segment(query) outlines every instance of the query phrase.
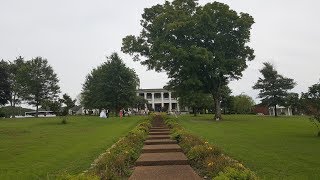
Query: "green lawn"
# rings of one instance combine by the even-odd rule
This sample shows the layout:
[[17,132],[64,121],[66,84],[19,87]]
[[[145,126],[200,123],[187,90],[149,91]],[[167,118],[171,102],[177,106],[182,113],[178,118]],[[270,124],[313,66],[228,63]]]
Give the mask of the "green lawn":
[[128,117],[121,119],[117,118],[101,119],[97,117],[69,117],[68,124],[62,125],[60,118],[18,119],[0,119],[0,179],[42,179],[56,175],[66,170],[70,173],[78,173],[88,168],[95,158],[109,147],[122,136],[126,134],[141,121],[144,117]]
[[205,115],[196,117],[189,115],[181,116],[177,119],[185,128],[205,138],[211,143],[220,147],[230,156],[242,162],[248,167],[257,173],[258,176],[263,179],[320,179],[320,137],[316,137],[316,130],[307,117],[267,117],[244,115],[236,115],[224,116],[224,120],[219,122],[212,121],[212,116]]

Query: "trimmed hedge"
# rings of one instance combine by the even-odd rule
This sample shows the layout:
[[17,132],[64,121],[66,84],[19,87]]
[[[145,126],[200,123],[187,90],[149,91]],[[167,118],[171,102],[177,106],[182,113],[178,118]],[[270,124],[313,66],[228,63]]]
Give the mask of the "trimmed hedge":
[[198,172],[200,176],[205,177],[212,179],[219,180],[235,179],[244,180],[254,180],[258,179],[254,172],[245,167],[239,162],[235,160],[224,154],[220,148],[216,146],[210,144],[201,138],[185,130],[181,125],[177,123],[175,119],[169,118],[165,118],[165,122],[170,129],[172,133],[171,138],[177,141],[188,158],[192,167]]

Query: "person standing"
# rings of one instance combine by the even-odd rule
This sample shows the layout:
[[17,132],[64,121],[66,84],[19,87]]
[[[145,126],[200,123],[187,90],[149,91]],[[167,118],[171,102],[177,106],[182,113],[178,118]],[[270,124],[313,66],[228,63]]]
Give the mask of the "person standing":
[[107,107],[106,114],[106,118],[110,117],[109,116],[109,109]]
[[123,113],[122,108],[119,113],[120,119],[123,117]]

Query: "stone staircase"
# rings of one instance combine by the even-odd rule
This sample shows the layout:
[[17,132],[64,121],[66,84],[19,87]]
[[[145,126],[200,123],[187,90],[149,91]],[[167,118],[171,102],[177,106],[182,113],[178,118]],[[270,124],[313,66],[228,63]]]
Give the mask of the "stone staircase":
[[147,139],[144,144],[141,155],[136,162],[133,174],[130,176],[129,180],[155,180],[153,179],[162,180],[174,179],[177,180],[196,180],[201,179],[194,171],[189,164],[187,158],[180,147],[175,140],[170,140],[170,130],[164,126],[163,120],[159,117],[154,120]]

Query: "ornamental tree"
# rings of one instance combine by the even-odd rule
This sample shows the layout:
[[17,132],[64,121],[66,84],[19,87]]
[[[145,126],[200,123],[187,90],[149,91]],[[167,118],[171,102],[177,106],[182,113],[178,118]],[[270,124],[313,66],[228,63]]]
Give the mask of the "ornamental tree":
[[287,78],[279,74],[278,73],[275,69],[272,64],[266,62],[263,67],[260,71],[263,76],[263,78],[259,78],[255,85],[254,84],[253,89],[260,89],[259,96],[259,98],[262,98],[262,103],[268,106],[269,107],[274,107],[275,112],[275,116],[277,116],[277,110],[276,106],[279,105],[285,105],[285,100],[289,93],[287,92],[292,89],[293,89],[296,84],[293,79]]
[[196,0],[174,0],[171,2],[167,1],[163,4],[158,4],[144,10],[141,22],[142,29],[139,36],[129,35],[123,39],[123,44],[122,51],[134,56],[134,60],[141,61],[141,64],[157,71],[165,71],[170,79],[168,86],[171,90],[176,91],[179,97],[179,92],[192,90],[211,94],[216,108],[215,117],[216,121],[221,119],[221,91],[222,87],[228,84],[229,80],[235,79],[239,79],[242,75],[243,70],[247,67],[246,62],[254,59],[254,50],[247,45],[250,39],[250,29],[254,22],[253,18],[248,13],[238,13],[225,4],[216,2],[199,5]]
[[134,105],[136,98],[136,90],[139,85],[139,79],[134,70],[127,67],[126,66],[118,55],[117,53],[113,53],[110,57],[108,57],[106,62],[91,71],[91,72],[86,78],[81,95],[82,103],[86,109],[96,109],[109,108],[117,112],[122,108],[125,108]]

